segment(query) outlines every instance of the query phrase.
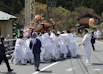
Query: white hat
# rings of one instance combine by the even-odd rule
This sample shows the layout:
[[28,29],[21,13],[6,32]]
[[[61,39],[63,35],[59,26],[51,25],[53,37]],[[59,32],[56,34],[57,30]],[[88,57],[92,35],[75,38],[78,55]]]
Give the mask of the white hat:
[[61,34],[61,32],[59,31],[57,31],[57,34]]

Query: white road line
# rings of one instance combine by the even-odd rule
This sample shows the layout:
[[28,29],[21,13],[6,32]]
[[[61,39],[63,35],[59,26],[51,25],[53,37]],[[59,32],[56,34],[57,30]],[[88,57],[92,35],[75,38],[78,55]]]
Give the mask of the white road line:
[[100,71],[102,69],[92,69],[95,71]]
[[69,72],[77,68],[79,68],[79,66],[77,67],[67,69],[65,70]]
[[[41,71],[45,70],[46,69],[51,67],[52,66],[56,65],[56,64],[60,62],[56,62],[52,64],[45,67],[40,70]],[[33,72],[35,73],[31,73],[34,74],[38,74],[40,72]]]

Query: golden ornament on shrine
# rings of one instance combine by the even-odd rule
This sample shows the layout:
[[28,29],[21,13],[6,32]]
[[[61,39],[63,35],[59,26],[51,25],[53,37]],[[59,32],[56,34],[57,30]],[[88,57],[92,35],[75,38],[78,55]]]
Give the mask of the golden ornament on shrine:
[[34,19],[35,20],[39,20],[40,21],[42,17],[42,15],[36,15]]
[[[51,18],[50,21],[53,23],[47,23],[43,21],[44,19],[44,17],[42,17],[42,13],[41,15],[36,15],[34,21],[37,21],[38,23],[35,27],[34,31],[37,32],[41,32],[43,30],[48,31],[49,28],[53,27],[53,24],[55,24],[54,19]],[[40,22],[39,23],[39,21],[40,21]]]
[[53,17],[52,19],[51,17],[50,21],[54,21]]

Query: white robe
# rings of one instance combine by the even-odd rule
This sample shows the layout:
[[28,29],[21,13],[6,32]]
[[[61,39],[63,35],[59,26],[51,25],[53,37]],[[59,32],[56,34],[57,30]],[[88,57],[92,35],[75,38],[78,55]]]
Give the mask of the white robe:
[[68,48],[71,54],[71,57],[76,57],[77,53],[77,47],[78,47],[75,40],[74,39],[73,35],[71,33],[67,33],[69,34],[66,34],[68,46]]
[[69,50],[72,49],[77,49],[78,46],[77,45],[75,40],[74,39],[73,35],[70,33],[65,35],[67,36],[67,41],[69,42],[67,42],[69,46]]
[[82,44],[85,51],[85,54],[90,56],[91,54],[91,38],[90,34],[87,33],[83,38],[83,41],[80,43]]
[[55,51],[52,44],[50,40],[50,38],[48,34],[49,33],[46,33],[42,35],[43,42],[44,44],[45,54],[44,58],[50,58],[51,56],[51,55],[55,57]]
[[[21,63],[24,64],[24,60],[25,58],[24,53],[22,47],[22,46],[24,42],[24,40],[23,39],[18,39],[16,41],[14,54],[15,62],[16,65],[18,61],[21,60]],[[19,41],[19,40],[20,40],[20,44]]]
[[60,58],[59,57],[59,52],[57,42],[57,38],[53,32],[52,32],[50,36],[51,41],[53,45],[53,47],[55,51],[56,59]]
[[66,42],[65,41],[65,37],[64,37],[60,35],[58,38],[58,45],[60,46],[59,50],[60,48],[60,53],[64,54],[67,53],[68,53],[68,52],[67,48],[65,44]]
[[61,34],[60,36],[63,38],[64,42],[65,46],[66,44],[67,50],[69,50],[68,39],[67,38],[67,34]]
[[97,30],[96,34],[97,38],[100,38],[101,37],[101,33],[100,30]]
[[41,41],[41,43],[43,47],[42,47],[41,48],[40,59],[43,63],[45,61],[43,61],[45,50],[46,49],[42,48],[44,47],[43,40],[41,36],[36,37]]
[[81,43],[83,46],[85,53],[86,57],[87,61],[86,59],[87,63],[90,63],[91,49],[92,48],[91,43],[91,35],[88,33],[84,35],[86,36],[83,37],[83,41]]
[[[31,41],[31,38],[30,38],[26,40],[26,44],[24,43],[24,49],[26,50],[24,51],[25,57],[26,60],[30,60],[34,58],[33,53],[32,53],[32,50],[29,48],[30,42]],[[25,41],[24,42],[25,42]]]
[[95,31],[94,33],[94,37],[97,38],[97,32]]

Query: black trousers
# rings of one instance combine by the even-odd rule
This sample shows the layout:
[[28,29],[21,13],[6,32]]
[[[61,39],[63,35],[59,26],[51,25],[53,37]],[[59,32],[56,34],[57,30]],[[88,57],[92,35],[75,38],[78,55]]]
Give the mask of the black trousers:
[[0,64],[1,64],[3,60],[5,62],[8,69],[9,71],[11,69],[7,58],[6,55],[0,55]]
[[35,69],[39,69],[40,59],[40,54],[34,54],[34,59],[35,65]]
[[94,52],[95,50],[94,43],[92,43],[92,46]]

